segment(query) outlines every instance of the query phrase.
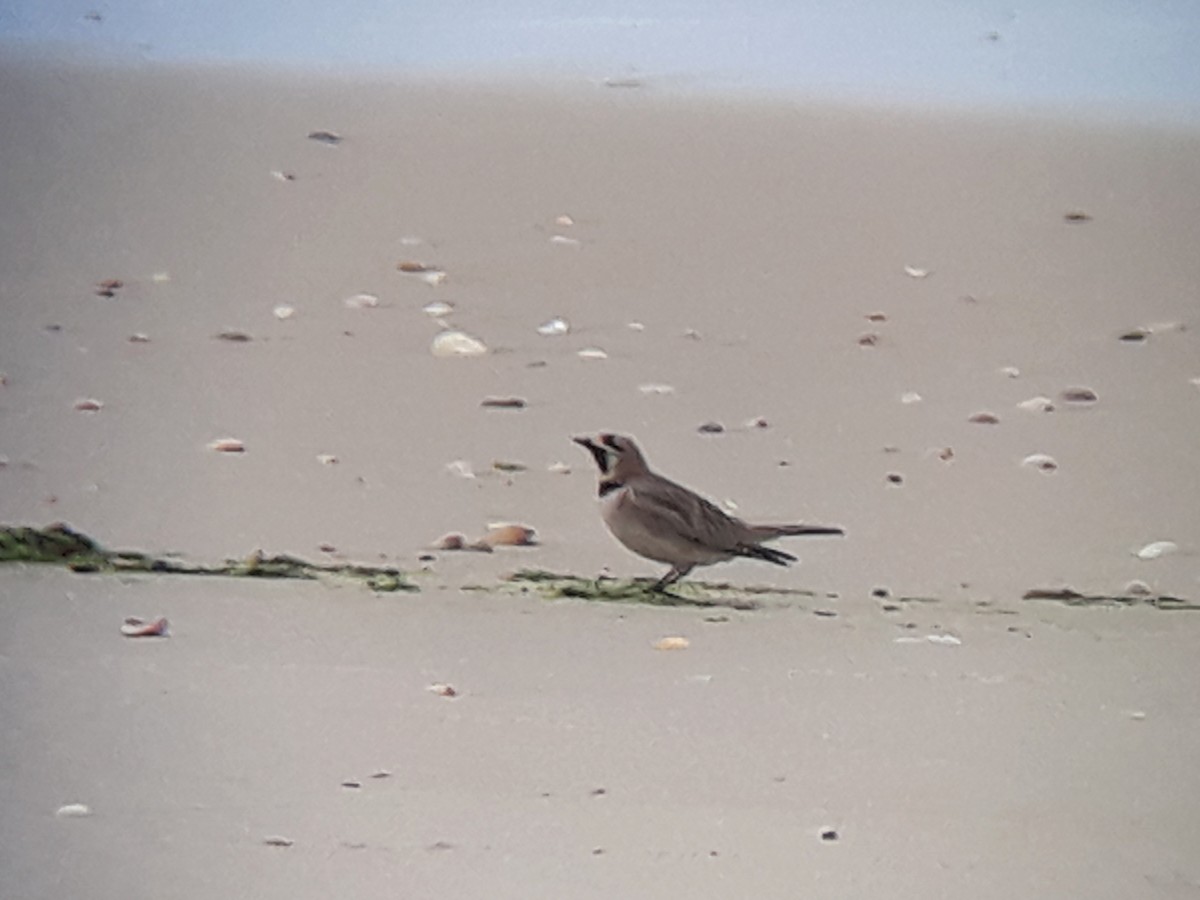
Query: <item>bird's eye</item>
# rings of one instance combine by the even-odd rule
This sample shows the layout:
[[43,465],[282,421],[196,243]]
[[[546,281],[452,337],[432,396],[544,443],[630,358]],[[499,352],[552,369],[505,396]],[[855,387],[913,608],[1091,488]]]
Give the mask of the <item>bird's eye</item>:
[[602,434],[600,437],[600,441],[607,447],[612,450],[617,451],[621,449],[615,435],[609,434]]

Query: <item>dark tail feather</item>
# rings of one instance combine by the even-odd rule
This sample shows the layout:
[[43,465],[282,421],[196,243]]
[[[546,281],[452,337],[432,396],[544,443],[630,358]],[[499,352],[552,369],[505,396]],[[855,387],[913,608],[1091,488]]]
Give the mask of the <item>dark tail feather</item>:
[[789,536],[817,536],[822,535],[831,536],[844,535],[843,529],[835,526],[827,526],[799,524],[795,525],[759,525],[751,526],[751,531],[758,540],[768,540],[776,537]]
[[786,566],[797,560],[797,557],[785,552],[776,549],[755,544],[744,544],[738,546],[735,550],[736,555],[746,557],[760,559],[781,566]]

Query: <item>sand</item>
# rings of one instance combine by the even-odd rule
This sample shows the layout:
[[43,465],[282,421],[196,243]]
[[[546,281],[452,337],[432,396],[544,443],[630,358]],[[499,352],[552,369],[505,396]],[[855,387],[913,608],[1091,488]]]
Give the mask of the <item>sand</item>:
[[[7,523],[69,522],[107,544],[215,560],[256,550],[420,568],[421,594],[378,598],[358,587],[83,576],[22,567],[0,569],[0,892],[5,896],[646,896],[1186,896],[1198,889],[1196,615],[1141,607],[1068,608],[1020,599],[1028,588],[1062,586],[1112,595],[1139,579],[1154,593],[1197,600],[1200,518],[1194,463],[1200,440],[1195,236],[1200,198],[1200,134],[1139,127],[769,102],[669,98],[638,90],[549,91],[503,85],[355,82],[215,69],[97,68],[6,62],[0,69],[0,373],[0,519]],[[598,605],[466,590],[524,565],[583,574],[659,574],[607,536],[593,506],[593,473],[569,435],[606,429],[634,433],[659,468],[752,519],[840,523],[847,539],[788,543],[804,560],[798,568],[732,563],[703,576],[816,591],[792,608],[731,612]],[[417,560],[436,536],[501,519],[534,525],[540,546]],[[447,322],[487,342],[478,359],[435,359],[430,301],[454,304]],[[172,637],[140,643],[117,633],[129,614],[169,616]],[[395,270],[406,259],[443,268],[438,286]],[[206,444],[225,435],[245,441],[245,454],[215,454]],[[523,396],[524,410],[481,409],[485,396]],[[692,639],[687,651],[654,651],[653,641],[675,633]],[[1058,393],[1082,385],[1099,399],[1076,409]],[[1179,550],[1151,561],[1134,552],[1162,539]],[[1020,464],[1036,452],[1058,461],[1051,475]],[[535,328],[559,315],[570,333],[545,338]],[[1039,394],[1055,401],[1050,414],[1016,407]],[[55,817],[67,802],[91,806],[88,818]],[[360,291],[379,297],[376,309],[345,306]],[[524,462],[528,472],[494,473],[494,460]],[[335,147],[306,138],[320,129],[343,137]],[[466,459],[477,478],[446,471]]]

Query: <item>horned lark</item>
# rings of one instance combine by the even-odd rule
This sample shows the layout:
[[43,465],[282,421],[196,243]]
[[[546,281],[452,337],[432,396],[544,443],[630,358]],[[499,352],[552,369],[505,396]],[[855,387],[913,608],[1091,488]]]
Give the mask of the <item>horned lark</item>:
[[605,433],[597,436],[572,438],[591,453],[599,469],[599,495],[603,519],[612,534],[628,549],[646,558],[671,565],[670,569],[653,587],[659,591],[688,574],[696,565],[708,565],[740,557],[754,558],[785,566],[797,559],[789,553],[763,546],[762,542],[785,535],[842,535],[842,528],[810,525],[751,525],[729,515],[694,492],[652,471],[633,439],[625,436]]

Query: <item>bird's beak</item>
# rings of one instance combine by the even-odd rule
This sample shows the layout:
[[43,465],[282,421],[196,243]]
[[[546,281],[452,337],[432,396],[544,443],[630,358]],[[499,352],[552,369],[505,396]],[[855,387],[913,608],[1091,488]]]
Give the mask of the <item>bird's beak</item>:
[[602,446],[596,443],[589,437],[573,437],[572,440],[589,451],[602,474],[607,474],[610,468],[609,457],[609,451]]

